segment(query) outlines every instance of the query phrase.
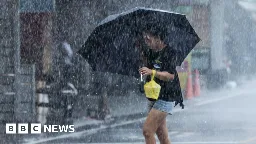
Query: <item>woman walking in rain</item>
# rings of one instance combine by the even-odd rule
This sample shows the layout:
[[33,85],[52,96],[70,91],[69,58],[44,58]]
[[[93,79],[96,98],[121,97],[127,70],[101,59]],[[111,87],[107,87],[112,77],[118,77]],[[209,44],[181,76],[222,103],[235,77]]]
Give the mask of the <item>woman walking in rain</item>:
[[143,127],[143,134],[145,138],[146,144],[155,144],[156,142],[155,137],[155,133],[157,135],[159,140],[161,144],[170,144],[171,142],[168,137],[168,131],[166,121],[167,116],[172,113],[173,107],[179,103],[182,108],[184,108],[182,95],[178,75],[176,68],[175,58],[175,53],[172,49],[168,44],[164,42],[166,35],[155,28],[150,27],[146,29],[143,33],[143,42],[145,46],[143,48],[143,54],[146,60],[144,63],[145,67],[140,68],[139,71],[143,76],[146,76],[146,82],[150,81],[151,77],[154,75],[155,82],[161,86],[160,95],[159,93],[158,99],[154,99],[148,98],[149,104],[148,103],[149,112],[146,120]]

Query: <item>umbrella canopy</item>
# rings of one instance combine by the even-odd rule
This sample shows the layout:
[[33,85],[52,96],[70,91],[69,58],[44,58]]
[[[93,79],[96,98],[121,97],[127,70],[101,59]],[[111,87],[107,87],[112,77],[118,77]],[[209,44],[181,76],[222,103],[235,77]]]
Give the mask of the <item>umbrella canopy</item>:
[[139,49],[135,48],[135,44],[138,39],[141,35],[143,31],[149,27],[156,30],[165,35],[164,41],[168,44],[176,51],[177,57],[175,62],[177,66],[181,65],[181,64],[186,57],[193,48],[200,40],[196,33],[190,24],[185,15],[180,14],[171,12],[153,9],[143,8],[136,8],[120,14],[118,14],[109,16],[102,21],[94,30],[90,35],[83,46],[78,52],[80,54],[86,59],[91,66],[93,70],[98,71],[116,73],[126,75],[139,76],[138,70],[141,64],[141,57]]

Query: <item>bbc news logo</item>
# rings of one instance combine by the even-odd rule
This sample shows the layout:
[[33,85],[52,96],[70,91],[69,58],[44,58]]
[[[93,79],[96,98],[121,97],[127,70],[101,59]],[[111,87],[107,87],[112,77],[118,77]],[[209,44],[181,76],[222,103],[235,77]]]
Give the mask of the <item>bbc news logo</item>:
[[60,133],[58,132],[63,132],[70,133],[75,132],[74,125],[43,125],[43,129],[42,130],[42,125],[39,123],[31,123],[29,128],[29,124],[27,123],[17,123],[19,124],[13,123],[7,123],[6,126],[6,134],[39,134],[43,132],[45,133],[49,132],[49,133],[53,132]]

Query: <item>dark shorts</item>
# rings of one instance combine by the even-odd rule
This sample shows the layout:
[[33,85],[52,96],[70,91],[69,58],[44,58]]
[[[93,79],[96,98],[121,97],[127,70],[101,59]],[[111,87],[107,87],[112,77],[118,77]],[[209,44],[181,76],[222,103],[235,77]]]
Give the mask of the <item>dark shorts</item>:
[[171,115],[172,114],[173,106],[174,108],[174,103],[172,102],[165,101],[161,100],[158,100],[154,101],[148,101],[148,112],[153,108],[160,111],[167,113]]

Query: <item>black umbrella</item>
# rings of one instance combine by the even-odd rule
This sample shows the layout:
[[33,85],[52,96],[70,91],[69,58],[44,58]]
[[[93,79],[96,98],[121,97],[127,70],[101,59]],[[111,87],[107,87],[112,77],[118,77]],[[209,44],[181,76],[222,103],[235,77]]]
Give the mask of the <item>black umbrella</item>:
[[150,27],[157,30],[162,32],[166,37],[165,41],[171,46],[173,47],[177,54],[177,58],[176,65],[179,66],[193,48],[200,40],[196,33],[190,24],[185,15],[159,10],[144,8],[136,8],[129,11],[120,14],[112,15],[104,19],[94,30],[88,38],[82,48],[77,52],[80,54],[88,61],[91,66],[93,70],[98,71],[116,73],[126,75],[139,76],[138,70],[141,64],[140,52],[136,47],[135,49],[135,44],[142,32],[146,28]]

